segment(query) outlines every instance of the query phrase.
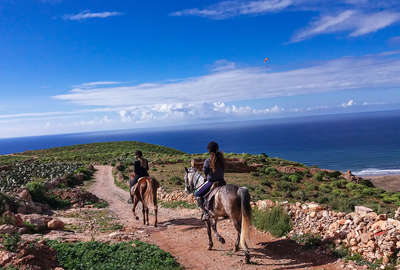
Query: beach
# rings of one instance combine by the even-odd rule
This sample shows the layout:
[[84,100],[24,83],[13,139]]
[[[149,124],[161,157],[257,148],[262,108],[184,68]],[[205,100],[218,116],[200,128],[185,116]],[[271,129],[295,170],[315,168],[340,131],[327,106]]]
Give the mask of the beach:
[[383,175],[379,176],[375,175],[371,176],[363,176],[363,178],[371,180],[371,181],[375,186],[383,189],[389,191],[395,192],[399,192],[400,190],[400,174],[395,174],[397,175]]

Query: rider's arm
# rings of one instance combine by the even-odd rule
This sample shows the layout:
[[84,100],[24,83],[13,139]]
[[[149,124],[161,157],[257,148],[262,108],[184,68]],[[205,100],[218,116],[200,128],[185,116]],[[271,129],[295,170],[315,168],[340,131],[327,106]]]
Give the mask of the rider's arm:
[[210,160],[208,159],[206,159],[203,166],[203,171],[206,177],[207,177],[207,176],[210,172]]

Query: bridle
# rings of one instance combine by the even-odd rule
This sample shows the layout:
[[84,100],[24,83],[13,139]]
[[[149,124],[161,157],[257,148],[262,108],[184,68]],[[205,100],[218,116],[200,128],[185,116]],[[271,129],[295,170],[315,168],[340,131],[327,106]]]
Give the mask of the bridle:
[[198,171],[194,168],[193,167],[189,168],[186,175],[185,176],[185,189],[187,193],[193,193],[199,187],[204,183],[204,176]]

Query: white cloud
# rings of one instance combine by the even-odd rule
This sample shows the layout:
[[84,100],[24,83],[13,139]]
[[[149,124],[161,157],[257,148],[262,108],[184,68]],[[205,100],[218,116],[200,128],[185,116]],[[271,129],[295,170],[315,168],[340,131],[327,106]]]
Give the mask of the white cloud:
[[345,108],[350,107],[356,104],[353,99],[349,100],[348,102],[341,104],[341,107]]
[[222,60],[216,60],[212,67],[212,71],[218,72],[221,71],[232,70],[236,68],[236,64],[233,62],[229,61],[225,59],[220,59]]
[[107,18],[109,17],[123,15],[123,13],[114,11],[98,12],[82,11],[82,12],[75,14],[64,15],[63,18],[66,20],[83,20],[93,18]]
[[256,109],[249,106],[244,106],[228,105],[222,102],[216,102],[212,103],[206,102],[201,103],[187,103],[165,104],[159,104],[151,106],[142,106],[120,111],[119,114],[121,122],[143,123],[150,122],[153,124],[156,122],[169,123],[174,123],[178,122],[182,123],[190,121],[198,121],[211,119],[216,120],[239,119],[247,117],[265,117],[266,115],[277,114],[286,110],[276,105],[270,108]]
[[240,1],[223,1],[217,4],[215,4],[203,9],[196,8],[179,11],[169,14],[172,16],[182,16],[191,15],[204,17],[208,17],[212,19],[223,19],[231,17],[240,15],[257,14],[271,12],[275,12],[286,8],[292,5],[294,1],[292,0],[273,0],[251,1]]
[[161,104],[196,103],[213,101],[230,102],[244,100],[259,99],[317,93],[332,91],[356,89],[389,88],[400,87],[400,59],[395,55],[371,55],[362,57],[347,57],[325,62],[314,66],[279,72],[269,72],[261,68],[239,68],[212,73],[204,76],[195,77],[171,83],[151,83],[129,86],[86,89],[73,89],[68,93],[54,97],[55,99],[62,100],[81,105],[98,106],[143,106]]
[[99,86],[103,86],[114,85],[121,84],[121,82],[111,81],[96,81],[94,82],[89,82],[74,86],[76,88],[91,88]]
[[400,21],[400,12],[393,12],[385,11],[373,13],[364,13],[360,11],[352,10],[346,10],[335,14],[324,15],[312,22],[308,27],[300,31],[292,37],[292,42],[298,42],[317,35],[330,33],[350,31],[350,37],[355,37],[375,32],[379,30],[387,27],[399,21]]
[[291,38],[291,42],[298,42],[317,35],[330,33],[345,32],[349,32],[349,36],[356,37],[372,33],[392,25],[400,20],[400,2],[388,0],[235,0],[231,1],[222,1],[204,8],[192,8],[179,11],[169,14],[172,16],[197,16],[220,20],[238,16],[249,15],[260,15],[285,11],[310,11],[319,13],[318,18],[312,21],[310,25],[304,29],[298,32]]

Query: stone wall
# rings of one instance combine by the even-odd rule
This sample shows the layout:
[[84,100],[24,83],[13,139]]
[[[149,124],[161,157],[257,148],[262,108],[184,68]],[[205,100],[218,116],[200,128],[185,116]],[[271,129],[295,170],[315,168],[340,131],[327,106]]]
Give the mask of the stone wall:
[[162,187],[158,189],[157,194],[158,199],[163,201],[170,202],[183,201],[194,204],[197,204],[196,200],[193,194],[188,194],[185,192],[180,190],[176,190],[169,192],[168,192],[164,189]]
[[[336,212],[315,203],[296,203],[284,205],[293,222],[293,229],[288,236],[295,235],[310,234],[319,235],[324,240],[333,241],[337,246],[343,245],[349,249],[353,254],[360,254],[365,259],[370,262],[374,262],[381,260],[383,264],[387,264],[391,257],[397,256],[397,254],[400,249],[400,220],[389,218],[385,215],[379,215],[368,208],[360,206],[356,207],[355,212],[349,213]],[[256,202],[257,207],[262,208],[270,207],[277,204],[267,200]]]

